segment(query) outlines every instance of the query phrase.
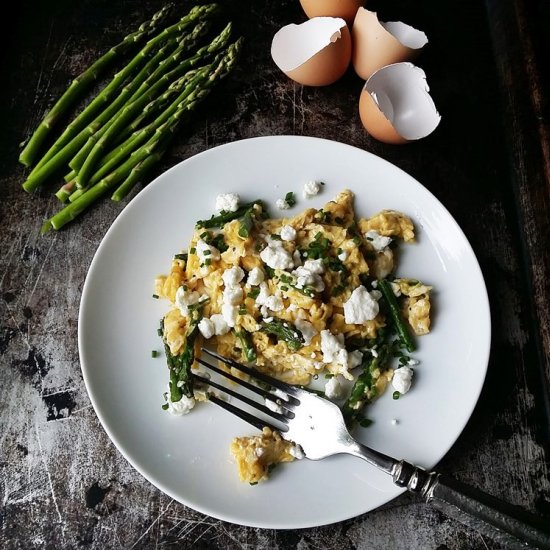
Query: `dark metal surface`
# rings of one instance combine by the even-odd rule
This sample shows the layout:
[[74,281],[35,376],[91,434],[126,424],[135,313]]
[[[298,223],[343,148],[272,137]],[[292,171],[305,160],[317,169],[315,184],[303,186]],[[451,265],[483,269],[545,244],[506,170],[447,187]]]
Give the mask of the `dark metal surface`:
[[[549,12],[545,2],[503,2],[373,1],[368,4],[384,20],[402,20],[425,31],[431,42],[416,62],[424,69],[443,122],[430,137],[405,146],[387,146],[370,138],[362,128],[356,111],[361,82],[351,71],[333,86],[315,89],[292,84],[272,63],[269,52],[272,35],[284,24],[305,20],[298,0],[222,2],[247,42],[238,70],[209,99],[178,138],[156,173],[206,148],[242,138],[274,134],[312,135],[349,143],[383,157],[415,177],[441,200],[464,230],[475,251],[487,282],[493,321],[493,340],[488,375],[479,403],[460,438],[439,465],[437,469],[550,520],[548,384],[550,378],[549,235],[549,175],[548,76],[541,69],[547,63]],[[109,441],[90,406],[80,371],[77,346],[77,317],[81,290],[93,253],[122,206],[106,200],[62,232],[39,236],[40,224],[59,207],[50,189],[31,197],[20,189],[26,172],[17,162],[18,147],[75,75],[163,4],[158,0],[125,0],[41,3],[29,0],[12,5],[13,15],[3,17],[0,156],[0,548],[283,548],[433,548],[472,549],[501,548],[496,542],[455,522],[407,494],[364,516],[332,526],[300,531],[261,530],[231,525],[199,514],[166,497],[135,472]]]

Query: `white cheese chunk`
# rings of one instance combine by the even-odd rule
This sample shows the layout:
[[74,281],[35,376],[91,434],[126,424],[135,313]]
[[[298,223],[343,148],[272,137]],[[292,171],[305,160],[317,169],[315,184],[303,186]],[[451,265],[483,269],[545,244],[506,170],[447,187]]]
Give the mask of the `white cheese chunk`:
[[212,261],[216,261],[220,259],[220,253],[218,249],[208,244],[200,238],[196,245],[196,250],[200,263],[203,264],[207,258]]
[[378,300],[381,295],[379,291],[372,291],[369,293],[364,286],[358,286],[352,293],[348,301],[344,303],[344,310],[345,322],[348,324],[363,324],[367,321],[372,320],[379,314],[379,307]]
[[223,281],[226,286],[233,286],[238,284],[244,278],[245,274],[243,270],[238,266],[234,266],[225,270],[222,276]]
[[225,288],[223,292],[223,304],[237,305],[241,303],[243,299],[243,292],[242,288],[238,285],[234,286],[230,286]]
[[296,235],[297,235],[296,231],[293,227],[289,225],[286,225],[281,228],[280,235],[282,240],[285,241],[293,241],[296,239]]
[[409,366],[404,366],[394,370],[392,381],[392,385],[395,390],[402,394],[404,394],[408,392],[411,386],[413,374],[414,374],[413,370]]
[[284,309],[284,304],[280,297],[272,295],[268,297],[265,301],[264,305],[270,310],[276,312],[280,311]]
[[279,269],[286,270],[294,268],[294,262],[292,256],[283,246],[281,241],[270,240],[265,248],[261,251],[260,256],[263,262],[273,269]]
[[369,242],[376,251],[382,251],[391,243],[392,237],[382,236],[375,230],[371,230],[364,234],[365,239]]
[[229,332],[230,328],[222,314],[215,314],[210,317],[210,321],[213,323],[216,336],[224,335]]
[[238,306],[224,303],[221,308],[221,313],[226,323],[229,327],[234,327],[236,322],[238,311]]
[[296,328],[302,333],[304,340],[304,345],[309,345],[312,339],[318,332],[309,321],[301,319],[296,319],[295,324]]
[[238,209],[239,205],[240,198],[238,194],[234,193],[224,193],[226,194],[221,194],[216,197],[216,203],[215,208],[218,213],[225,212],[234,212]]
[[325,385],[325,394],[328,399],[338,400],[344,397],[345,389],[343,382],[343,376],[337,375],[330,378]]
[[263,282],[265,277],[264,273],[260,268],[256,267],[249,272],[247,280],[247,284],[250,286],[256,286]]
[[175,416],[181,416],[189,413],[195,405],[195,399],[192,397],[188,397],[184,395],[182,397],[179,401],[173,402],[170,399],[170,388],[168,385],[168,409],[169,413]]
[[277,199],[276,203],[276,207],[281,210],[288,210],[290,207],[289,203],[286,200],[282,199]]
[[310,198],[315,196],[319,194],[321,187],[321,183],[316,181],[312,180],[305,183],[303,189],[303,194],[305,198]]
[[200,296],[199,292],[186,290],[182,285],[176,290],[175,304],[178,308],[182,316],[187,316],[189,312],[188,310],[188,306],[198,303]]
[[210,319],[206,318],[202,318],[198,324],[198,328],[200,332],[205,339],[209,339],[215,335],[215,328],[214,324]]

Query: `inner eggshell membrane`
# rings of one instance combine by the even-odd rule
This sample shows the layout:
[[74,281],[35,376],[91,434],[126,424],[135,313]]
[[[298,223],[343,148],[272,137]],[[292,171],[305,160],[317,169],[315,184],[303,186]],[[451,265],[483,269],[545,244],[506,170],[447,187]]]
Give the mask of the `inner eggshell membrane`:
[[413,49],[419,49],[423,47],[428,43],[428,39],[425,33],[401,22],[396,21],[394,22],[380,22],[381,26],[398,40],[402,44],[407,47]]
[[280,29],[275,35],[272,42],[271,51],[272,57],[277,66],[285,73],[293,70],[302,65],[321,50],[341,38],[343,27],[346,27],[346,23],[342,18],[324,17],[317,17],[308,20],[301,24],[290,24]]
[[[428,136],[438,125],[441,118],[430,95],[424,71],[412,64],[403,62],[384,67],[373,74],[365,84],[363,93],[368,93],[398,134],[407,140],[415,140]],[[366,128],[369,130],[367,120]]]

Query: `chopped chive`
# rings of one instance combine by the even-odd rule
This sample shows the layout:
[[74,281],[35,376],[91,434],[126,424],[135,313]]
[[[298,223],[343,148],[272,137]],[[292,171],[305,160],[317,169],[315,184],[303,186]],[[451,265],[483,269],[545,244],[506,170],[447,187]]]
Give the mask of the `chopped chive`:
[[212,261],[211,258],[206,258],[204,262],[204,265],[207,266],[211,265]]
[[359,423],[361,427],[368,427],[373,424],[373,420],[367,418],[363,418],[359,420]]
[[401,395],[399,391],[394,391],[392,396],[394,400],[395,400],[399,399],[400,395]]
[[281,241],[282,239],[280,235],[276,234],[272,234],[270,235],[271,239]]
[[189,254],[196,254],[196,249],[197,248],[193,247],[191,249],[190,247]]
[[179,253],[181,254],[175,254],[174,259],[186,261],[188,257],[188,255],[184,253]]
[[211,250],[207,249],[208,250],[204,250],[203,253],[206,256],[211,255]]
[[289,207],[291,207],[295,206],[296,202],[296,200],[294,192],[289,192],[285,195],[285,199],[284,200],[288,203]]
[[243,304],[239,306],[238,312],[240,315],[244,315],[247,314],[247,309],[245,305]]
[[153,294],[152,297],[155,299],[159,299],[159,296],[157,294]]
[[161,408],[163,409],[161,410],[166,410],[164,411],[168,410],[169,406],[166,402],[165,404],[163,404]]
[[281,291],[285,292],[288,291],[289,287],[285,285],[283,285],[280,287]]
[[151,357],[154,358],[158,357],[158,351],[156,350],[152,350],[151,353]]
[[247,296],[253,299],[256,299],[258,296],[260,292],[260,289],[258,288],[253,288],[255,289],[251,289],[250,292],[248,292]]

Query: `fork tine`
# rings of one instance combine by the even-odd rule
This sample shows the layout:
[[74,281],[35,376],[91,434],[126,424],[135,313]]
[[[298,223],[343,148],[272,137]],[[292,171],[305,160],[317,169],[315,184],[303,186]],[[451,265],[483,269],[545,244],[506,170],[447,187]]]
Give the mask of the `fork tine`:
[[[195,375],[195,379],[203,383],[218,389],[238,399],[252,407],[253,407],[267,415],[285,424],[288,422],[288,418],[283,414],[270,409],[264,405],[253,400],[233,390],[211,380],[202,377],[198,375]],[[239,380],[236,377],[228,376],[228,378]],[[228,375],[223,371],[219,374]]]
[[209,396],[209,400],[224,409],[249,423],[261,431],[265,427],[267,427],[274,431],[282,432],[280,428],[274,426],[268,422],[264,421],[245,411],[221,399],[214,395]]
[[257,379],[286,393],[295,399],[298,392],[293,386],[264,374],[256,370],[241,364],[233,360],[220,355],[207,349],[203,348],[202,351],[215,358],[223,362],[229,366],[233,367]]

